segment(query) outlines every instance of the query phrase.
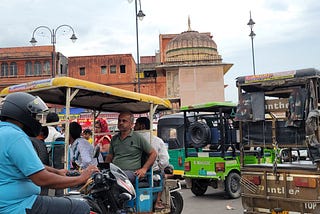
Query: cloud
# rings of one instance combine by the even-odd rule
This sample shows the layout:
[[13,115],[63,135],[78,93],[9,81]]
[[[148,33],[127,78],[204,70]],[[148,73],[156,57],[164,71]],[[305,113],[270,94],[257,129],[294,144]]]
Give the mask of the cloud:
[[[240,1],[236,0],[173,0],[141,0],[142,9],[146,16],[143,21],[139,21],[139,43],[140,55],[153,55],[159,48],[159,34],[180,33],[188,29],[187,23],[188,15],[191,19],[191,28],[200,32],[210,32],[218,47],[218,50],[225,62],[234,64],[225,77],[225,82],[231,86],[226,90],[226,100],[236,100],[235,77],[252,74],[251,40],[249,36],[250,30],[247,24],[249,20],[249,11],[253,12],[252,17],[255,22],[254,31],[256,35],[254,42],[256,66],[257,73],[274,72],[290,69],[309,67],[319,68],[320,43],[318,39],[320,22],[320,2],[316,0],[303,1],[299,0],[244,0]],[[136,56],[135,8],[133,3],[129,4],[127,0],[38,0],[2,0],[0,18],[5,21],[0,22],[0,47],[28,46],[34,29],[38,26],[44,25],[54,29],[63,24],[68,24],[73,27],[78,38],[74,45],[69,39],[72,34],[57,31],[57,50],[68,56],[123,53],[130,53]],[[37,35],[38,45],[50,45],[50,38],[42,38]]]

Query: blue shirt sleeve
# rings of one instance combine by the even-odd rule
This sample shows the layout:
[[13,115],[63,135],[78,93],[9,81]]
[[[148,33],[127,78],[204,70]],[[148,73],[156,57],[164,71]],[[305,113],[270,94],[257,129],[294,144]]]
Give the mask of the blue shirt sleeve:
[[44,166],[38,156],[29,138],[27,137],[20,137],[14,141],[11,142],[13,142],[8,150],[9,156],[11,160],[21,172],[23,174],[28,177],[29,176],[35,173],[44,169]]

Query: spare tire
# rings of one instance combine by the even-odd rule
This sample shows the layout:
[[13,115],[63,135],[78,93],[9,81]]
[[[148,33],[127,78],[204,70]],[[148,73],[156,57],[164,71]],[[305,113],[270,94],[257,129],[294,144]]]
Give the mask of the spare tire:
[[189,129],[191,141],[191,145],[195,148],[201,148],[205,146],[211,142],[211,131],[207,124],[205,122],[199,121],[195,121],[197,122],[193,122],[190,126]]

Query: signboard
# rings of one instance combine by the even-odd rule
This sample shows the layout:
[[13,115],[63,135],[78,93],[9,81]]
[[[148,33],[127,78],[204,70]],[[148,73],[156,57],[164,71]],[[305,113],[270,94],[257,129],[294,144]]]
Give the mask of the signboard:
[[52,85],[52,80],[54,79],[45,79],[41,80],[38,80],[26,83],[24,83],[16,85],[10,86],[8,90],[9,90],[10,93],[14,92],[30,90],[40,88],[47,87]]
[[265,74],[255,75],[246,76],[245,79],[245,83],[263,82],[264,81],[277,80],[291,78],[293,78],[296,73],[296,71],[283,71],[285,72],[269,73]]
[[265,111],[268,112],[284,112],[288,110],[289,102],[288,103],[288,98],[280,98],[282,99],[265,100]]

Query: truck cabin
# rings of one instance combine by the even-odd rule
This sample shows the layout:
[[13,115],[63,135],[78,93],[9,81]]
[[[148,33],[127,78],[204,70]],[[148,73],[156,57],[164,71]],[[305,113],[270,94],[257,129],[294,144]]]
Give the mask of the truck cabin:
[[[291,162],[298,159],[309,159],[314,160],[318,154],[306,156],[306,149],[310,149],[316,143],[320,133],[316,131],[318,124],[318,116],[320,71],[313,69],[302,69],[292,71],[248,76],[238,77],[236,83],[238,88],[239,100],[235,120],[240,121],[240,137],[242,150],[250,152],[254,151],[261,152],[262,157],[264,154],[264,150],[282,152],[283,157],[278,161]],[[311,135],[314,142],[307,142],[306,139],[310,139]]]

